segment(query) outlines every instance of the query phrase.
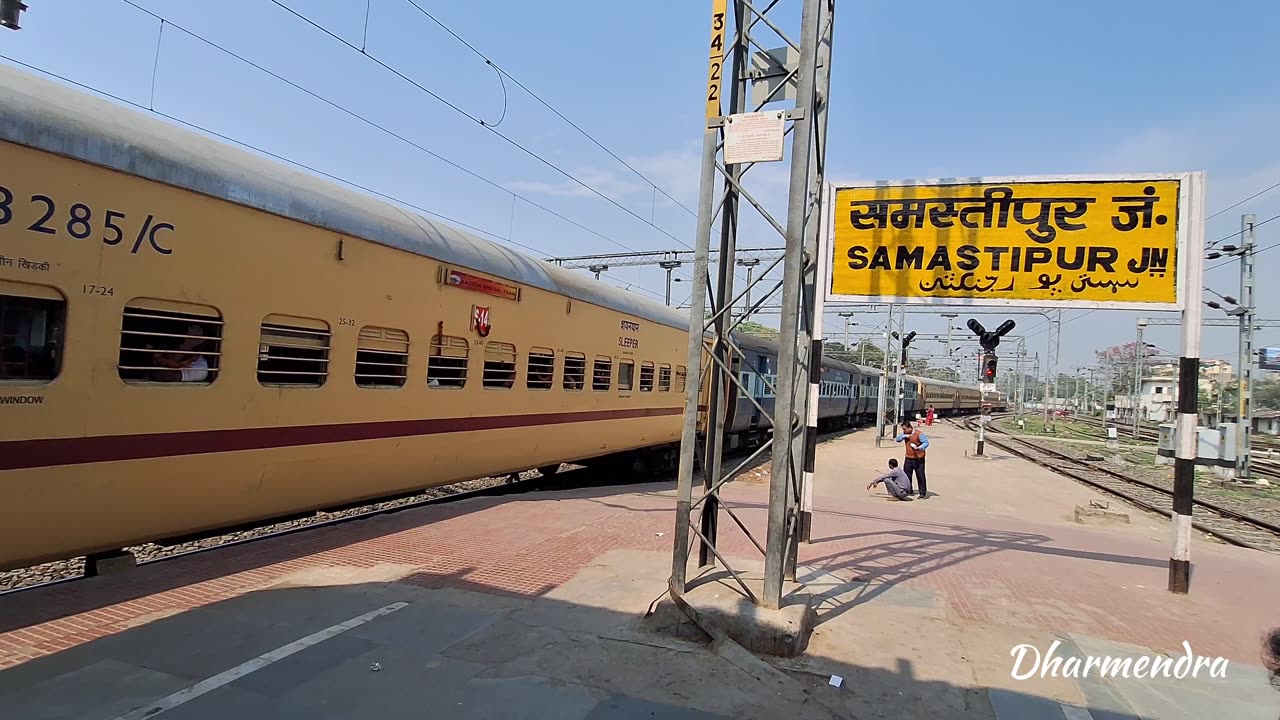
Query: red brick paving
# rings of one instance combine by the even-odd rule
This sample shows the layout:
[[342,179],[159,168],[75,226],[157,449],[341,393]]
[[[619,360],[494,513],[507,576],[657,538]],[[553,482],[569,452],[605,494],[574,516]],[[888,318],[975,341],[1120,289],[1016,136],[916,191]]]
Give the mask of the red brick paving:
[[[1119,533],[1067,526],[1037,527],[1011,519],[964,517],[921,503],[877,504],[819,497],[812,544],[802,548],[801,562],[853,579],[926,588],[941,594],[958,617],[977,622],[1076,632],[1167,650],[1177,650],[1186,639],[1200,655],[1223,655],[1237,662],[1257,663],[1258,635],[1279,618],[1270,608],[1280,586],[1280,558],[1231,548],[1196,545],[1192,596],[1178,597],[1166,593],[1167,547]],[[123,576],[99,578],[0,598],[0,669],[121,631],[155,616],[214,603],[272,584],[292,572],[329,566],[370,567],[383,563],[413,566],[408,582],[435,587],[463,587],[519,596],[540,596],[562,584],[602,553],[619,548],[670,552],[674,516],[671,493],[595,490],[487,499],[407,511],[311,533],[297,534],[141,567]],[[763,538],[765,485],[734,485],[725,492],[743,521]],[[758,553],[726,517],[721,523],[722,553],[750,558]]]

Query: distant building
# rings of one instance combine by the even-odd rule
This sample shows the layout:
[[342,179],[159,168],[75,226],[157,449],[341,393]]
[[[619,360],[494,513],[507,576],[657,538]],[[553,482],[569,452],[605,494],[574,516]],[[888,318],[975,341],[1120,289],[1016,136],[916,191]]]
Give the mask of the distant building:
[[[1253,434],[1280,435],[1280,410],[1254,410],[1252,414]],[[1224,411],[1222,422],[1231,423],[1238,422],[1234,407]]]
[[[1236,381],[1232,365],[1228,362],[1223,360],[1203,360],[1201,364],[1199,383],[1200,390],[1211,394],[1216,393],[1219,387],[1225,387]],[[1176,380],[1179,373],[1178,365],[1174,363],[1162,363],[1148,367],[1147,372],[1154,378],[1166,378]]]
[[1235,377],[1232,366],[1229,362],[1222,360],[1209,360],[1201,362],[1201,373],[1200,388],[1207,391],[1217,387],[1224,387],[1235,381]]
[[1280,411],[1274,410],[1253,411],[1254,434],[1280,435]]

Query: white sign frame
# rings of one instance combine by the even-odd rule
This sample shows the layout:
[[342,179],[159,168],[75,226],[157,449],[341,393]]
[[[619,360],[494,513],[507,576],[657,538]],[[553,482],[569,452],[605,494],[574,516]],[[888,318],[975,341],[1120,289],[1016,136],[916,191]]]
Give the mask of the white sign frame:
[[[1203,253],[1203,248],[1189,248],[1189,234],[1194,224],[1204,224],[1203,210],[1192,202],[1195,192],[1204,182],[1204,173],[1200,171],[1179,173],[1142,174],[1001,176],[877,181],[831,182],[824,188],[827,200],[823,215],[824,226],[821,238],[820,260],[825,270],[822,291],[826,303],[893,304],[958,307],[1006,307],[1010,306],[1068,310],[1087,309],[1139,310],[1154,312],[1183,311],[1189,294],[1199,298],[1197,288],[1187,288],[1188,252]],[[1179,205],[1176,240],[1177,255],[1176,302],[1170,303],[1076,300],[1005,299],[902,297],[834,294],[832,290],[834,262],[835,198],[840,189],[853,189],[949,185],[1029,183],[1172,181],[1180,181]]]

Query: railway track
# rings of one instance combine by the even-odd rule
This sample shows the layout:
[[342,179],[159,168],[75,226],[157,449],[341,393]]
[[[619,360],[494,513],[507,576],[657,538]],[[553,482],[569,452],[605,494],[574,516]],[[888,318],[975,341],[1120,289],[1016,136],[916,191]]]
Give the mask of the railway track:
[[[1269,439],[1264,440],[1261,436],[1255,435],[1251,442],[1253,449],[1250,462],[1250,466],[1254,474],[1271,478],[1280,478],[1280,461],[1269,459],[1272,453],[1280,450],[1280,446]],[[1061,420],[1089,425],[1098,430],[1099,434],[1091,437],[1101,440],[1105,439],[1104,429],[1106,425],[1101,419],[1088,416],[1072,416]],[[1159,443],[1159,432],[1143,425],[1139,430],[1139,439],[1153,443]],[[1120,438],[1124,439],[1132,437],[1132,426],[1122,423],[1118,425]],[[1265,451],[1268,457],[1263,457],[1260,451]]]
[[[1019,437],[1008,434],[988,423],[985,439],[987,443],[1090,486],[1123,499],[1137,506],[1167,517],[1171,516],[1172,492],[1159,485],[1135,478]],[[1235,510],[1205,500],[1193,500],[1193,527],[1230,544],[1270,552],[1280,552],[1280,526]],[[963,425],[968,429],[976,431],[977,418],[966,418]]]

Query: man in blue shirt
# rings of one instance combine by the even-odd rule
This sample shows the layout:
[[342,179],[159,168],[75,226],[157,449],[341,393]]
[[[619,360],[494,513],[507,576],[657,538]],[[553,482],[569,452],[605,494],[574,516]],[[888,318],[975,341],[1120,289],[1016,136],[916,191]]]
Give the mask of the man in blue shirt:
[[917,429],[913,429],[911,423],[905,420],[901,424],[901,431],[894,440],[905,443],[905,460],[903,471],[908,479],[907,492],[911,491],[911,479],[913,474],[918,485],[918,497],[925,500],[928,496],[925,473],[925,452],[929,445],[927,437]]

